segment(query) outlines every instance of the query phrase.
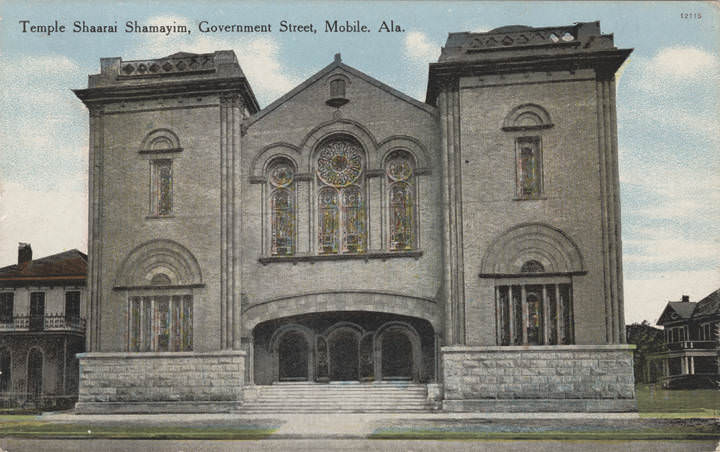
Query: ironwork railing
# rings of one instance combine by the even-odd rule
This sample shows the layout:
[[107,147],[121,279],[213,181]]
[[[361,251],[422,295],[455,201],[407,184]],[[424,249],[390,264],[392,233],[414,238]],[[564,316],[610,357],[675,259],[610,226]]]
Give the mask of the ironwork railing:
[[77,316],[71,316],[60,314],[50,314],[41,316],[29,315],[18,315],[11,317],[0,317],[0,332],[17,331],[64,331],[85,332],[86,320]]
[[690,341],[683,341],[668,343],[666,344],[666,348],[671,351],[693,349],[710,350],[718,348],[718,344],[716,341],[708,340],[701,340],[703,341],[695,340]]

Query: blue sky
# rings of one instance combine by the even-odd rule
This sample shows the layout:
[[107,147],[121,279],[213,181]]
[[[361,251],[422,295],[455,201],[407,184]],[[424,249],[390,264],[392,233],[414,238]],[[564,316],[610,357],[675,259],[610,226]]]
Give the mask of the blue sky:
[[[504,25],[552,26],[599,20],[604,33],[614,33],[616,46],[635,49],[618,80],[618,116],[625,280],[626,315],[628,321],[656,320],[665,302],[688,293],[695,302],[720,285],[720,38],[720,7],[709,2],[564,2],[560,3],[484,2],[311,2],[297,3],[207,2],[41,2],[4,0],[0,9],[0,266],[15,263],[18,241],[32,242],[35,257],[75,248],[87,250],[87,111],[69,90],[86,87],[88,74],[99,72],[99,58],[117,56],[129,59],[157,58],[179,51],[203,52],[224,49],[234,50],[263,107],[330,62],[335,52],[342,52],[344,62],[412,96],[424,100],[428,62],[435,61],[449,31],[485,31]],[[298,24],[312,23],[321,29],[325,20],[359,20],[375,29],[382,21],[393,20],[405,29],[405,33],[328,34],[244,33],[203,34],[196,30],[199,21],[221,24],[273,24],[274,31],[282,19]],[[120,33],[91,35],[67,32],[53,35],[22,33],[20,19],[39,25],[58,22],[71,28],[75,19],[98,25],[119,23]],[[143,24],[187,24],[193,33],[167,36],[123,33],[123,24],[130,19]],[[701,18],[681,19],[681,13],[700,14]]]

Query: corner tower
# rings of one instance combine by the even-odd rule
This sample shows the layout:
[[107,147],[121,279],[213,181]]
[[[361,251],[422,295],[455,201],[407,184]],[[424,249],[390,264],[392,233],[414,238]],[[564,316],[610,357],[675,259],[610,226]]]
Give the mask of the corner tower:
[[615,74],[632,50],[615,48],[612,35],[601,34],[598,22],[559,27],[506,26],[486,33],[450,33],[438,62],[430,65],[427,102],[439,108],[442,136],[444,254],[445,344],[442,357],[446,410],[504,409],[539,410],[630,410],[634,408],[632,352],[624,343],[619,190],[615,101]]
[[[258,110],[257,102],[232,50],[206,54],[178,53],[160,59],[131,61],[114,58],[101,58],[101,73],[89,76],[88,88],[74,91],[90,110],[89,175],[89,257],[88,286],[90,295],[87,340],[89,353],[81,356],[81,380],[78,411],[92,412],[104,403],[107,412],[115,401],[131,411],[133,404],[154,400],[167,411],[206,406],[208,410],[240,401],[244,359],[241,348],[239,234],[242,219],[240,203],[241,121]],[[227,380],[202,377],[220,370]],[[201,366],[205,373],[183,371]],[[149,377],[160,383],[154,386],[144,383]],[[193,325],[206,325],[206,329],[193,332]],[[113,386],[112,395],[101,392]],[[112,382],[95,379],[114,378]]]

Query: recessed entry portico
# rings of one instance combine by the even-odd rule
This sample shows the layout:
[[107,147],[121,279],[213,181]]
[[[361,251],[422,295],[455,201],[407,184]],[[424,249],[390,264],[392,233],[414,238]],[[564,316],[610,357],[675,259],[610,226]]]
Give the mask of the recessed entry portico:
[[254,384],[301,381],[320,382],[347,381],[366,382],[392,380],[426,382],[435,380],[436,347],[434,331],[429,322],[418,318],[371,312],[328,312],[280,318],[261,323],[253,330],[254,372]]

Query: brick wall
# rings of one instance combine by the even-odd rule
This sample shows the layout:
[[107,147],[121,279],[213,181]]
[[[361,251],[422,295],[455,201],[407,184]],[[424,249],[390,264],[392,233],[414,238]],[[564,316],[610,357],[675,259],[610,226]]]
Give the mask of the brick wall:
[[632,358],[632,346],[622,345],[601,345],[595,346],[572,345],[568,346],[502,347],[442,347],[442,355],[445,410],[464,411],[478,409],[505,411],[520,410],[565,411],[631,411],[635,409],[635,400]]
[[245,353],[238,350],[206,353],[87,353],[79,355],[81,379],[76,412],[140,412],[163,411],[204,411],[236,407],[242,399],[242,388],[244,380]]

